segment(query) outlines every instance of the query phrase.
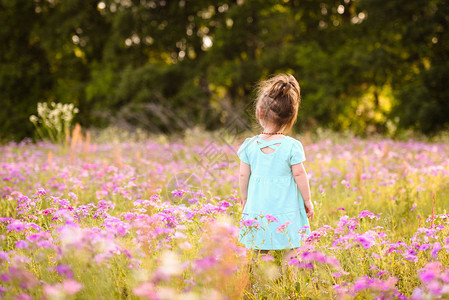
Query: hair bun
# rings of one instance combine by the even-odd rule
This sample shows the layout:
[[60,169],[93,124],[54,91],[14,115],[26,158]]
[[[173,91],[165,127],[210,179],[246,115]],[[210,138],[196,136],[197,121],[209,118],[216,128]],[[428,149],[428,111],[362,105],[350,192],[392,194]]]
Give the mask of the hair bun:
[[287,95],[290,89],[291,89],[291,85],[288,81],[287,83],[283,83],[281,90],[283,96]]
[[289,131],[296,121],[300,99],[300,88],[296,79],[290,74],[279,74],[268,79],[258,83],[257,92],[258,93],[255,112],[256,117],[261,125],[262,120],[268,122],[273,122],[279,130],[283,127],[285,131]]
[[290,82],[282,80],[278,80],[277,82],[273,83],[273,85],[269,88],[268,95],[272,98],[279,101],[281,98],[285,98],[286,95],[288,95],[292,87],[292,85]]

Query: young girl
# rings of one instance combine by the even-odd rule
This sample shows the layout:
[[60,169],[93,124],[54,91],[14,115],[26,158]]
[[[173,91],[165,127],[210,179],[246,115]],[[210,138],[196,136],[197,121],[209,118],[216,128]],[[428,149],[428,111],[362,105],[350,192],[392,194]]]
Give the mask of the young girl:
[[307,174],[302,163],[306,160],[302,144],[297,140],[284,134],[292,128],[296,121],[300,99],[300,88],[298,83],[292,75],[286,74],[280,74],[260,83],[256,103],[256,118],[263,129],[261,134],[246,139],[240,147],[237,153],[241,161],[240,166],[239,185],[241,193],[243,207],[242,221],[244,225],[241,230],[239,240],[248,248],[258,250],[265,254],[269,250],[292,249],[284,254],[284,261],[288,260],[294,254],[293,250],[301,245],[301,236],[310,233],[309,219],[313,220],[314,213]]

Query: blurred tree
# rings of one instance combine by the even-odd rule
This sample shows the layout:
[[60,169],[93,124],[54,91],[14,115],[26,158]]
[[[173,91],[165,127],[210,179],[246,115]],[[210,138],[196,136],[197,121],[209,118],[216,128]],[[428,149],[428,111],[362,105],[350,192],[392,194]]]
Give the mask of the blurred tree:
[[37,102],[42,98],[48,96],[53,86],[53,82],[49,63],[47,60],[45,51],[42,47],[42,39],[33,33],[33,28],[40,22],[40,16],[36,14],[33,2],[25,0],[12,1],[6,0],[0,0],[0,19],[2,23],[0,30],[0,99],[1,103],[0,118],[0,139],[10,139],[14,137],[20,139],[32,135],[33,125],[28,120],[29,116],[36,112]]
[[447,81],[449,75],[448,40],[449,7],[446,0],[418,1],[393,0],[386,2],[375,0],[282,0],[200,0],[196,1],[176,0],[56,0],[14,1],[0,0],[0,18],[4,25],[0,30],[0,98],[5,109],[1,111],[0,138],[21,138],[31,135],[32,125],[27,121],[29,115],[35,112],[36,103],[42,100],[72,102],[80,108],[78,119],[84,126],[106,126],[112,122],[124,126],[135,126],[168,132],[199,124],[209,129],[217,128],[227,121],[224,107],[235,107],[252,103],[254,87],[258,80],[279,72],[290,72],[299,80],[302,92],[301,116],[297,126],[311,128],[318,125],[338,129],[350,129],[360,134],[387,131],[389,121],[397,117],[400,128],[410,128],[430,133],[449,127],[449,109]]
[[[449,89],[448,85],[449,79],[449,3],[443,0],[435,1],[426,1],[422,0],[407,2],[402,5],[398,3],[391,4],[384,12],[386,25],[400,34],[401,47],[405,50],[400,60],[401,66],[394,74],[393,86],[399,100],[396,105],[394,113],[399,117],[401,127],[410,128],[427,133],[449,128]],[[393,17],[396,21],[394,24],[391,20]]]

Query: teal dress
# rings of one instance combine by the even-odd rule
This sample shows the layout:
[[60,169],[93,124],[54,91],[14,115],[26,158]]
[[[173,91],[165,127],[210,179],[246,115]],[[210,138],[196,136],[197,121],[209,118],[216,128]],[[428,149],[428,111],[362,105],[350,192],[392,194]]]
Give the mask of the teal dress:
[[[242,214],[239,241],[248,248],[262,250],[275,250],[296,248],[300,246],[302,241],[310,232],[309,222],[306,213],[302,196],[292,174],[292,165],[301,163],[306,160],[302,144],[297,140],[289,136],[269,141],[264,140],[257,135],[251,138],[247,138],[239,148],[237,154],[242,162],[250,165],[251,171],[248,187],[248,198]],[[271,147],[274,151],[268,154],[261,152],[263,147]]]

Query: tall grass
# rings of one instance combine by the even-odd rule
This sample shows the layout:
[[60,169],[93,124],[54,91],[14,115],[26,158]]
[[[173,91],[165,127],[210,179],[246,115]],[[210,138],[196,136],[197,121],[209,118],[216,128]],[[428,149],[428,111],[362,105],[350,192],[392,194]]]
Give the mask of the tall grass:
[[[351,136],[295,136],[303,141],[307,159],[305,166],[309,174],[316,215],[309,235],[288,268],[281,268],[282,251],[274,251],[265,256],[258,256],[238,243],[241,209],[238,187],[238,159],[234,152],[242,141],[242,136],[229,146],[215,139],[213,134],[194,131],[176,139],[163,136],[140,136],[136,140],[99,141],[82,133],[80,129],[72,135],[70,147],[42,142],[37,144],[21,143],[1,146],[0,195],[0,294],[7,299],[47,298],[51,299],[72,298],[135,299],[140,297],[152,299],[240,299],[332,299],[372,298],[389,299],[413,299],[449,297],[449,216],[447,210],[447,200],[449,193],[449,147],[446,143],[381,139],[362,140]],[[216,151],[215,161],[205,149]]]

